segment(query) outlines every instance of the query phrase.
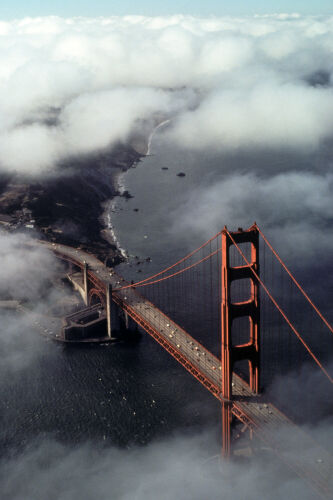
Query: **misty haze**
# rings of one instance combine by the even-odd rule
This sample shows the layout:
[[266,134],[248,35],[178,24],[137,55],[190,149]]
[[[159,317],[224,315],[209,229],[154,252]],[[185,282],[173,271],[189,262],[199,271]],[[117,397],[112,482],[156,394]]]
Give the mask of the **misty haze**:
[[[6,500],[117,500],[304,499],[333,498],[333,393],[332,263],[333,241],[333,17],[328,15],[274,14],[243,16],[145,15],[107,16],[13,16],[13,20],[0,20],[0,376],[0,498]],[[238,304],[247,300],[248,291],[252,302],[238,307],[248,314],[235,313]],[[227,361],[221,361],[221,346],[232,367],[227,373]],[[231,432],[230,450],[226,435]],[[223,255],[228,242],[228,259]]]

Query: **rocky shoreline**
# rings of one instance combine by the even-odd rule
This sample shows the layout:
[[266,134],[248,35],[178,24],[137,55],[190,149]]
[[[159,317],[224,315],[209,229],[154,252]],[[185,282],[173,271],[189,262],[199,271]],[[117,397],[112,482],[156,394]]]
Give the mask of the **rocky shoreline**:
[[94,254],[101,260],[109,265],[115,265],[125,259],[112,239],[110,231],[105,227],[104,212],[104,205],[116,196],[129,196],[128,192],[119,193],[116,179],[120,174],[138,163],[143,155],[142,148],[119,145],[111,150],[97,153],[88,157],[72,159],[59,167],[57,174],[36,181],[30,178],[24,178],[19,174],[3,175],[0,179],[0,225],[10,232],[27,232],[35,237],[41,237],[53,242],[79,247],[88,252]]

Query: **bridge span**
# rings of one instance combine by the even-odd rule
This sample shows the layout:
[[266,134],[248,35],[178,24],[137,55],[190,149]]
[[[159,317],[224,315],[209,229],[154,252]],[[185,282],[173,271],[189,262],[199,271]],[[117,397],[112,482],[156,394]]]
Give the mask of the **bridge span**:
[[[120,310],[124,313],[127,323],[133,321],[149,334],[162,347],[170,354],[216,398],[221,402],[222,409],[228,408],[230,423],[233,418],[241,421],[248,430],[260,439],[291,469],[300,477],[306,480],[315,491],[323,498],[332,498],[332,456],[324,449],[319,446],[304,432],[264,397],[251,389],[250,385],[232,371],[231,388],[228,398],[223,390],[223,365],[220,360],[150,301],[138,292],[136,287],[126,282],[122,277],[106,266],[94,256],[81,250],[63,245],[40,241],[39,244],[52,250],[58,258],[76,267],[76,278],[71,278],[74,285],[79,290],[87,305],[100,301],[106,312],[108,337],[112,338],[114,330],[119,327],[118,318]],[[281,430],[286,429],[291,433],[297,442],[302,444],[302,450],[290,449],[290,442],[281,439]]]

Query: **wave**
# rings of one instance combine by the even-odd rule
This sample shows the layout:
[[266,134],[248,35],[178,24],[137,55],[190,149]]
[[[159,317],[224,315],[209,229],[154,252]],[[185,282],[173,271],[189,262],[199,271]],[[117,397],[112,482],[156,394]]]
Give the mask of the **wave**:
[[166,119],[157,125],[152,131],[148,139],[147,145],[147,149],[146,156],[149,156],[151,153],[151,146],[153,138],[158,129],[169,123],[170,123],[171,120],[170,119]]

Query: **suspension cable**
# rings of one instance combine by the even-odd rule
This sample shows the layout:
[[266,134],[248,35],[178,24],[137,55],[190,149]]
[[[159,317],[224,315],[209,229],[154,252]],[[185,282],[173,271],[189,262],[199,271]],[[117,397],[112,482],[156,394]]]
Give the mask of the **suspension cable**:
[[152,281],[144,283],[143,282],[132,284],[131,285],[120,288],[114,289],[115,292],[118,291],[131,287],[140,287],[152,285],[166,280],[176,276],[185,272],[186,271],[195,267],[201,263],[207,260],[211,257],[218,253],[221,249],[222,248],[218,248],[218,249],[211,253],[207,256],[184,268],[170,275],[161,278],[154,281]]
[[312,352],[308,345],[303,339],[292,323],[290,321],[282,309],[272,295],[257,273],[256,273],[244,254],[235,241],[228,230],[225,230],[232,242],[235,246],[254,275],[265,291],[272,302],[278,310],[292,330],[300,341],[304,346],[310,355],[321,369],[331,383],[333,384],[333,379],[326,370],[315,355]]
[[219,230],[219,232],[199,247],[172,265],[155,274],[144,279],[138,282],[131,284],[125,286],[117,289],[118,290],[135,287],[142,286],[142,284],[155,278],[174,268],[175,267],[185,261],[196,253],[207,245],[216,238],[223,232]]
[[329,329],[333,334],[333,328],[323,315],[315,305],[307,294],[302,287],[294,277],[290,271],[280,257],[261,230],[257,225],[255,222],[255,225],[265,242],[268,246],[279,262],[285,270],[295,284],[316,312],[321,319]]

